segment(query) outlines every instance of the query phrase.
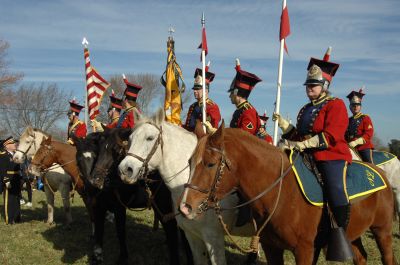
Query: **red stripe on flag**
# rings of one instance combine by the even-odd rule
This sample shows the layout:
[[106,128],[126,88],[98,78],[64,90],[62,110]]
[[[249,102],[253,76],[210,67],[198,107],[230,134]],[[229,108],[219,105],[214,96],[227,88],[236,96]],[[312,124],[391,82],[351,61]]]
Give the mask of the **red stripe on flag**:
[[[198,49],[202,49],[202,52],[204,49],[205,53],[205,56],[207,56],[208,52],[208,47],[207,43],[206,32],[205,27],[203,27],[202,32],[202,40],[201,44],[198,47]],[[200,55],[200,59],[201,61],[201,57]]]
[[286,36],[287,38],[290,34],[290,24],[288,10],[287,5],[282,11],[280,29],[280,40],[285,39],[285,50],[287,54],[288,52],[286,44]]

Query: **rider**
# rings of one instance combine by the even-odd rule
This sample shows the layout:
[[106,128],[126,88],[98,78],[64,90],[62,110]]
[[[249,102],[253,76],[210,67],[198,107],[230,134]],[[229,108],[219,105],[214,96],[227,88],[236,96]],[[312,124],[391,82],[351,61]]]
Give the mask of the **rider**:
[[372,154],[372,150],[374,147],[372,141],[374,130],[372,122],[369,116],[365,114],[361,113],[361,104],[364,94],[362,88],[358,92],[353,90],[350,94],[346,95],[350,102],[350,109],[353,115],[353,116],[349,118],[349,124],[346,133],[346,139],[350,147],[356,149],[360,155],[362,160],[366,162],[373,163]]
[[128,81],[125,76],[123,74],[123,78],[126,85],[126,90],[125,88],[123,102],[124,111],[122,114],[119,118],[117,123],[116,128],[133,128],[134,126],[134,113],[133,113],[136,108],[137,111],[137,105],[136,101],[138,96],[139,91],[142,89],[142,86],[129,82]]
[[261,124],[259,129],[257,133],[257,137],[266,141],[271,144],[273,144],[273,140],[271,136],[267,133],[266,128],[266,124],[269,117],[266,116],[266,112],[263,112],[265,113],[261,116],[259,115],[260,120],[260,124]]
[[80,112],[84,107],[78,104],[74,98],[72,101],[69,101],[70,107],[70,109],[67,114],[69,119],[68,130],[68,138],[67,142],[72,145],[74,144],[72,139],[72,135],[73,135],[78,138],[85,138],[87,133],[87,129],[85,123],[79,120],[79,114]]
[[4,212],[5,220],[6,224],[12,224],[19,223],[21,220],[20,197],[21,195],[21,183],[22,179],[21,175],[20,164],[13,162],[13,155],[16,149],[16,143],[12,136],[11,136],[6,139],[0,141],[0,145],[3,149],[0,153],[0,181],[4,191],[3,200],[4,198]]
[[[193,85],[194,96],[196,100],[189,108],[187,116],[186,121],[183,127],[188,130],[193,132],[195,128],[196,124],[196,120],[202,120],[203,93],[202,84],[203,86],[202,75],[202,69],[196,68],[194,76],[194,87]],[[220,121],[221,117],[220,111],[218,105],[214,102],[208,97],[210,83],[214,80],[215,74],[208,71],[208,66],[206,66],[206,72],[205,76],[206,82],[206,89],[205,93],[206,101],[206,123],[208,123],[206,126],[217,128]]]
[[278,120],[278,124],[283,133],[282,138],[291,140],[288,145],[301,152],[305,151],[312,155],[321,174],[326,192],[328,203],[338,226],[346,230],[350,217],[350,205],[345,186],[345,180],[347,164],[351,162],[352,158],[344,136],[348,125],[348,119],[346,107],[343,100],[331,96],[328,89],[333,77],[338,69],[339,64],[329,62],[329,57],[331,48],[329,48],[323,60],[312,58],[311,59],[307,68],[308,72],[305,84],[306,88],[306,93],[310,101],[300,111],[297,118],[297,125],[295,127],[277,113],[274,113],[273,120]]
[[[120,113],[122,109],[122,99],[115,97],[115,94],[113,90],[112,93],[109,97],[110,99],[110,105],[107,111],[110,122],[106,125],[104,126],[111,129],[112,128],[116,128],[120,115]],[[96,131],[100,132],[104,131],[101,123],[96,120],[92,120],[92,124],[96,129]]]

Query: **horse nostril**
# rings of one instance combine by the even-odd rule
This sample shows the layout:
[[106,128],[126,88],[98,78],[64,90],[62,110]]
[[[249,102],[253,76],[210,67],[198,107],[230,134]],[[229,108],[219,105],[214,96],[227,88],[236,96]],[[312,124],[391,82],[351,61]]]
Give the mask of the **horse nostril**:
[[127,168],[127,172],[128,174],[126,175],[132,175],[133,173],[133,169],[130,167]]
[[191,205],[190,205],[186,203],[182,203],[179,208],[180,212],[186,216],[188,216],[192,211],[192,209]]

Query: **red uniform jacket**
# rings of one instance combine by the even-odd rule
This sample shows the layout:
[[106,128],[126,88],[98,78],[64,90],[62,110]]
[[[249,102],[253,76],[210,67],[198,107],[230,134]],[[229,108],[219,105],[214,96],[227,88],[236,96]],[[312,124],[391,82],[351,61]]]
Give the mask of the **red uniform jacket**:
[[117,126],[119,117],[114,119],[113,118],[113,122],[112,120],[108,125],[107,123],[106,127],[111,129],[113,128],[116,128]]
[[134,114],[133,112],[135,107],[130,107],[130,108],[125,110],[124,112],[120,117],[116,126],[116,128],[133,128],[135,123],[134,120]]
[[320,143],[319,147],[312,150],[315,161],[338,160],[344,160],[351,163],[352,157],[345,139],[345,134],[348,124],[348,114],[343,100],[329,96],[310,103],[304,106],[300,111],[298,115],[296,128],[294,128],[290,131],[282,136],[285,139],[296,141],[302,141],[318,134]]
[[[200,102],[196,102],[192,104],[189,108],[185,124],[184,123],[184,128],[190,131],[194,131],[196,124],[196,120],[198,120],[202,121],[202,101]],[[221,119],[221,116],[219,108],[217,104],[210,99],[207,99],[206,102],[207,106],[206,107],[206,120],[209,121],[214,128],[218,128],[219,123]]]
[[264,139],[266,141],[271,144],[273,144],[273,140],[271,136],[268,134],[267,133]]
[[237,108],[233,114],[232,119],[230,125],[231,128],[239,128],[244,130],[254,135],[256,135],[258,131],[261,124],[258,114],[255,108],[247,101],[244,102],[237,106]]
[[69,123],[68,128],[68,140],[70,140],[72,141],[71,137],[73,135],[78,138],[85,138],[87,133],[87,131],[86,124],[79,120],[73,124]]
[[346,132],[346,139],[349,143],[350,142],[357,139],[361,137],[365,140],[365,143],[356,147],[357,150],[373,149],[374,147],[373,142],[372,144],[372,139],[374,132],[372,121],[368,115],[360,113],[356,114],[356,115],[349,118],[349,125]]

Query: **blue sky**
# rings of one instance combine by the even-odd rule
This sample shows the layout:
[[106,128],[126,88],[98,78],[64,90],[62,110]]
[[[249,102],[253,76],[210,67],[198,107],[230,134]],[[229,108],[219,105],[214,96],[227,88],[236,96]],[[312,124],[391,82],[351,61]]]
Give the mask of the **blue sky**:
[[[211,88],[211,98],[219,104],[223,116],[228,123],[234,110],[226,92],[235,73],[234,62],[236,57],[240,58],[243,69],[256,74],[264,80],[258,84],[248,100],[262,113],[266,109],[269,116],[273,112],[276,93],[279,44],[278,37],[282,0],[242,1],[174,1],[79,1],[73,0],[55,1],[2,0],[0,15],[0,37],[10,42],[9,57],[12,61],[11,70],[25,72],[24,82],[55,82],[65,90],[72,91],[82,101],[85,86],[83,50],[81,43],[83,35],[88,37],[92,63],[105,78],[115,74],[128,73],[150,73],[161,75],[165,69],[167,29],[171,25],[175,28],[176,54],[188,87],[192,86],[194,68],[200,67],[198,46],[201,36],[200,14],[205,11],[209,54],[206,59],[211,61],[211,71],[217,74]],[[322,58],[327,46],[333,46],[331,61],[339,63],[340,67],[331,86],[332,95],[343,98],[352,90],[365,85],[367,94],[364,99],[363,111],[372,117],[377,135],[386,143],[392,139],[400,139],[400,124],[398,116],[400,109],[400,0],[351,0],[322,1],[308,0],[295,1],[287,0],[292,32],[287,41],[289,52],[284,58],[281,104],[281,112],[294,120],[299,110],[307,101],[303,85],[306,75],[306,68],[310,57]],[[272,122],[268,131],[272,133]]]

